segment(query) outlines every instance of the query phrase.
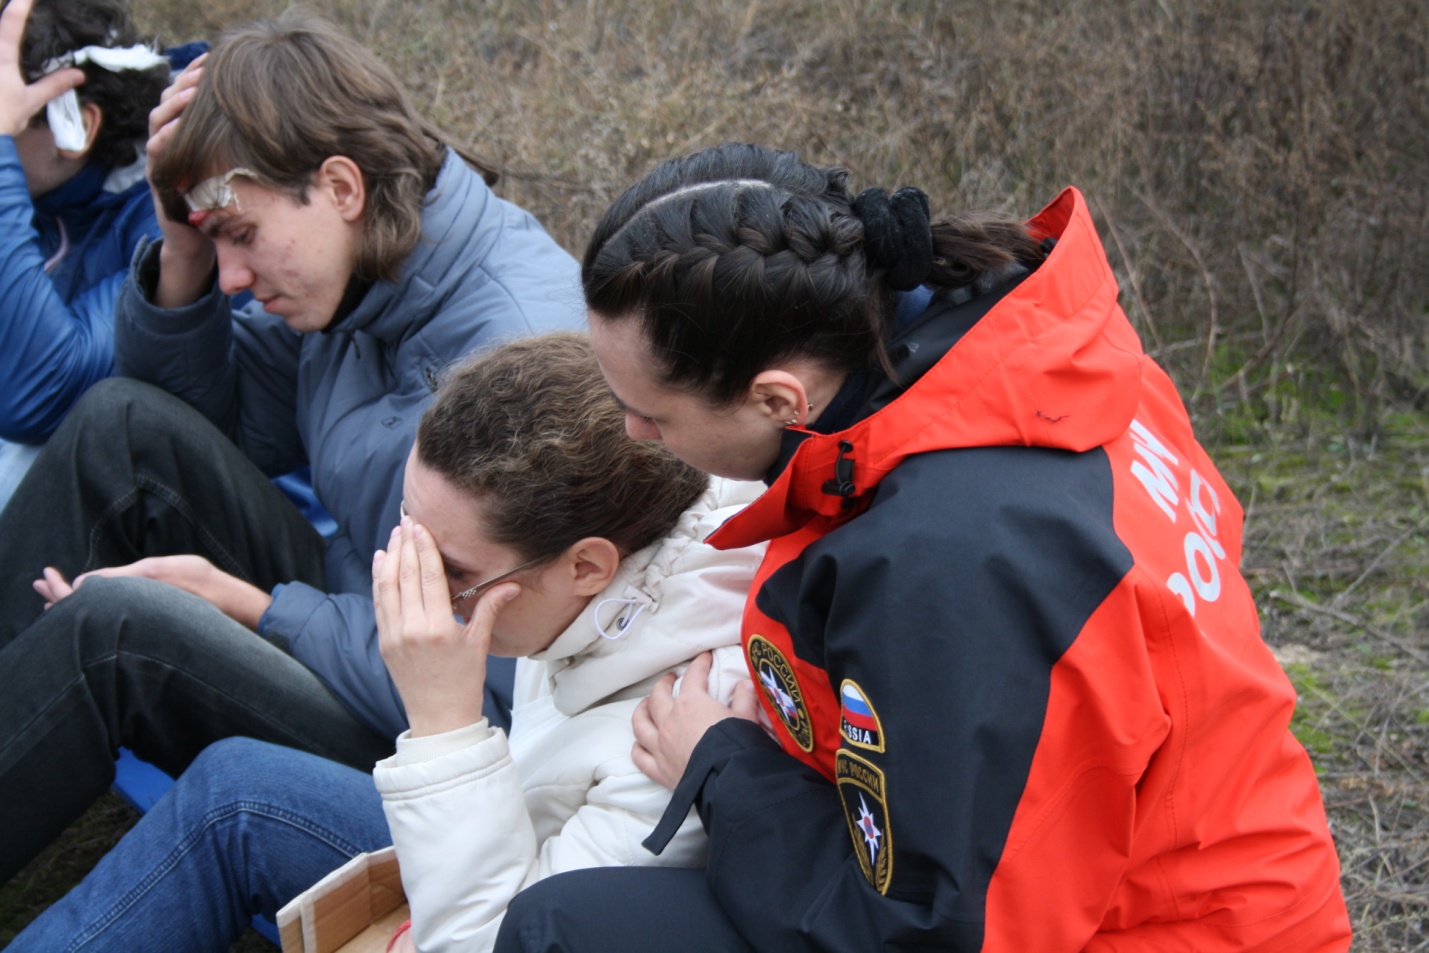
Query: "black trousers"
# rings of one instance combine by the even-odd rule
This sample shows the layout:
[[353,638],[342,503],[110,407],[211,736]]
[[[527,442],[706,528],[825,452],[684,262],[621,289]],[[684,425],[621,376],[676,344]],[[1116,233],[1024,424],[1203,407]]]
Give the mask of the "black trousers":
[[323,541],[291,503],[227,438],[187,405],[156,388],[117,378],[92,387],[53,435],[0,516],[0,667],[0,883],[10,878],[113,783],[115,751],[123,745],[176,776],[212,741],[240,734],[316,753],[365,770],[392,750],[392,743],[361,724],[305,666],[201,599],[165,584],[139,579],[93,579],[47,612],[31,584],[51,564],[71,578],[84,571],[158,555],[194,553],[264,590],[295,579],[323,588]]
[[160,389],[135,381],[117,378],[99,382],[84,395],[45,446],[0,516],[0,644],[7,644],[41,614],[43,602],[31,587],[45,566],[55,566],[69,578],[95,568],[126,564],[147,556],[191,553],[205,556],[219,568],[264,589],[295,579],[324,587],[323,540],[297,510],[236,446],[191,407]]
[[613,867],[572,871],[541,880],[519,893],[509,906],[495,943],[495,953],[689,953],[753,953],[754,947],[744,940],[724,914],[705,883],[705,870],[638,867]]

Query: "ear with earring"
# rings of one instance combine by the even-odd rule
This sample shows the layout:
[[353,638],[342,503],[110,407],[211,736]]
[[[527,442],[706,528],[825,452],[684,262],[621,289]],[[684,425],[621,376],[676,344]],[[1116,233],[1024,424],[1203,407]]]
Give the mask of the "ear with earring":
[[[787,428],[799,425],[799,412],[795,411],[791,418],[784,421],[783,426]],[[811,402],[807,404],[807,412],[812,412],[813,408],[813,404]]]

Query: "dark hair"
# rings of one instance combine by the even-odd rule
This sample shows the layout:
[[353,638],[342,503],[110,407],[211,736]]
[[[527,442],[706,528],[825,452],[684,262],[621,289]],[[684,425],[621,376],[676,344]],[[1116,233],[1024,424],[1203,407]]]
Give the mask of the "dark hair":
[[[867,261],[864,222],[854,212],[845,169],[810,166],[793,153],[745,144],[728,144],[663,162],[616,200],[598,224],[583,258],[582,279],[588,308],[605,321],[637,318],[668,383],[703,395],[718,405],[739,399],[757,373],[791,357],[811,358],[844,372],[887,363],[883,343],[895,298],[884,282],[885,270]],[[1034,266],[1045,256],[1021,222],[1004,217],[970,216],[931,225],[933,264],[925,283],[944,290],[969,285],[985,272],[1017,260]]]
[[[201,81],[171,141],[153,163],[149,175],[166,209],[184,210],[183,194],[207,177],[241,165],[254,171],[262,185],[284,191],[302,203],[314,173],[330,156],[351,158],[363,173],[367,196],[356,277],[365,280],[393,279],[421,236],[421,215],[425,197],[436,182],[448,144],[438,130],[418,115],[394,74],[374,54],[324,19],[292,9],[277,17],[224,33],[213,46]],[[462,152],[493,183],[496,176]]]
[[418,427],[417,458],[459,490],[495,503],[485,507],[487,535],[527,560],[552,559],[586,536],[606,538],[626,556],[670,534],[680,516],[709,485],[705,474],[679,461],[660,444],[630,440],[625,432],[624,413],[606,387],[586,334],[563,332],[521,339],[476,357],[452,370]]
[[[128,47],[144,41],[130,18],[125,0],[36,0],[29,17],[22,42],[20,69],[30,83],[41,77],[47,61],[87,46]],[[89,160],[112,167],[123,167],[135,161],[148,135],[148,117],[169,81],[169,67],[165,64],[148,70],[111,72],[91,62],[80,66],[87,79],[76,91],[81,103],[95,103],[103,113],[100,129],[89,153]],[[43,122],[43,110],[36,119]]]

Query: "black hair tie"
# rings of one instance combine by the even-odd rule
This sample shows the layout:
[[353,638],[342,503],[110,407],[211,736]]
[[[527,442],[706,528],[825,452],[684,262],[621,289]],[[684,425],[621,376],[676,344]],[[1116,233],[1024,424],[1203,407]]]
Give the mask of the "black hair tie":
[[884,284],[892,290],[903,291],[914,289],[924,282],[932,269],[933,255],[929,199],[923,191],[914,187],[904,187],[889,196],[883,188],[870,188],[861,192],[853,202],[852,210],[864,223],[865,253],[871,266],[885,270]]

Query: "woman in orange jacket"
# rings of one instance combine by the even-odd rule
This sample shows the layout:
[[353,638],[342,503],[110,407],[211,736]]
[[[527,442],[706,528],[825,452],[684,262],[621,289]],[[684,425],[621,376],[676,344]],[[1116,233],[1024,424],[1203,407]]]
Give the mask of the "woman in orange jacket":
[[677,792],[652,849],[693,804],[712,839],[706,873],[588,871],[551,879],[516,900],[498,950],[670,948],[723,950],[1186,951],[1346,951],[1351,933],[1314,769],[1289,730],[1295,692],[1261,639],[1251,594],[1239,571],[1243,511],[1198,443],[1171,380],[1140,349],[1082,196],[1070,188],[1030,222],[978,218],[934,222],[918,189],[849,195],[842,170],[814,168],[791,154],[735,144],[668,161],[628,190],[604,216],[584,256],[583,279],[596,351],[634,438],[664,441],[683,460],[722,476],[765,479],[769,490],[711,538],[718,547],[770,541],[744,616],[743,644],[771,735],[747,712],[724,708],[688,682],[676,697],[665,684],[636,712],[637,764]]

